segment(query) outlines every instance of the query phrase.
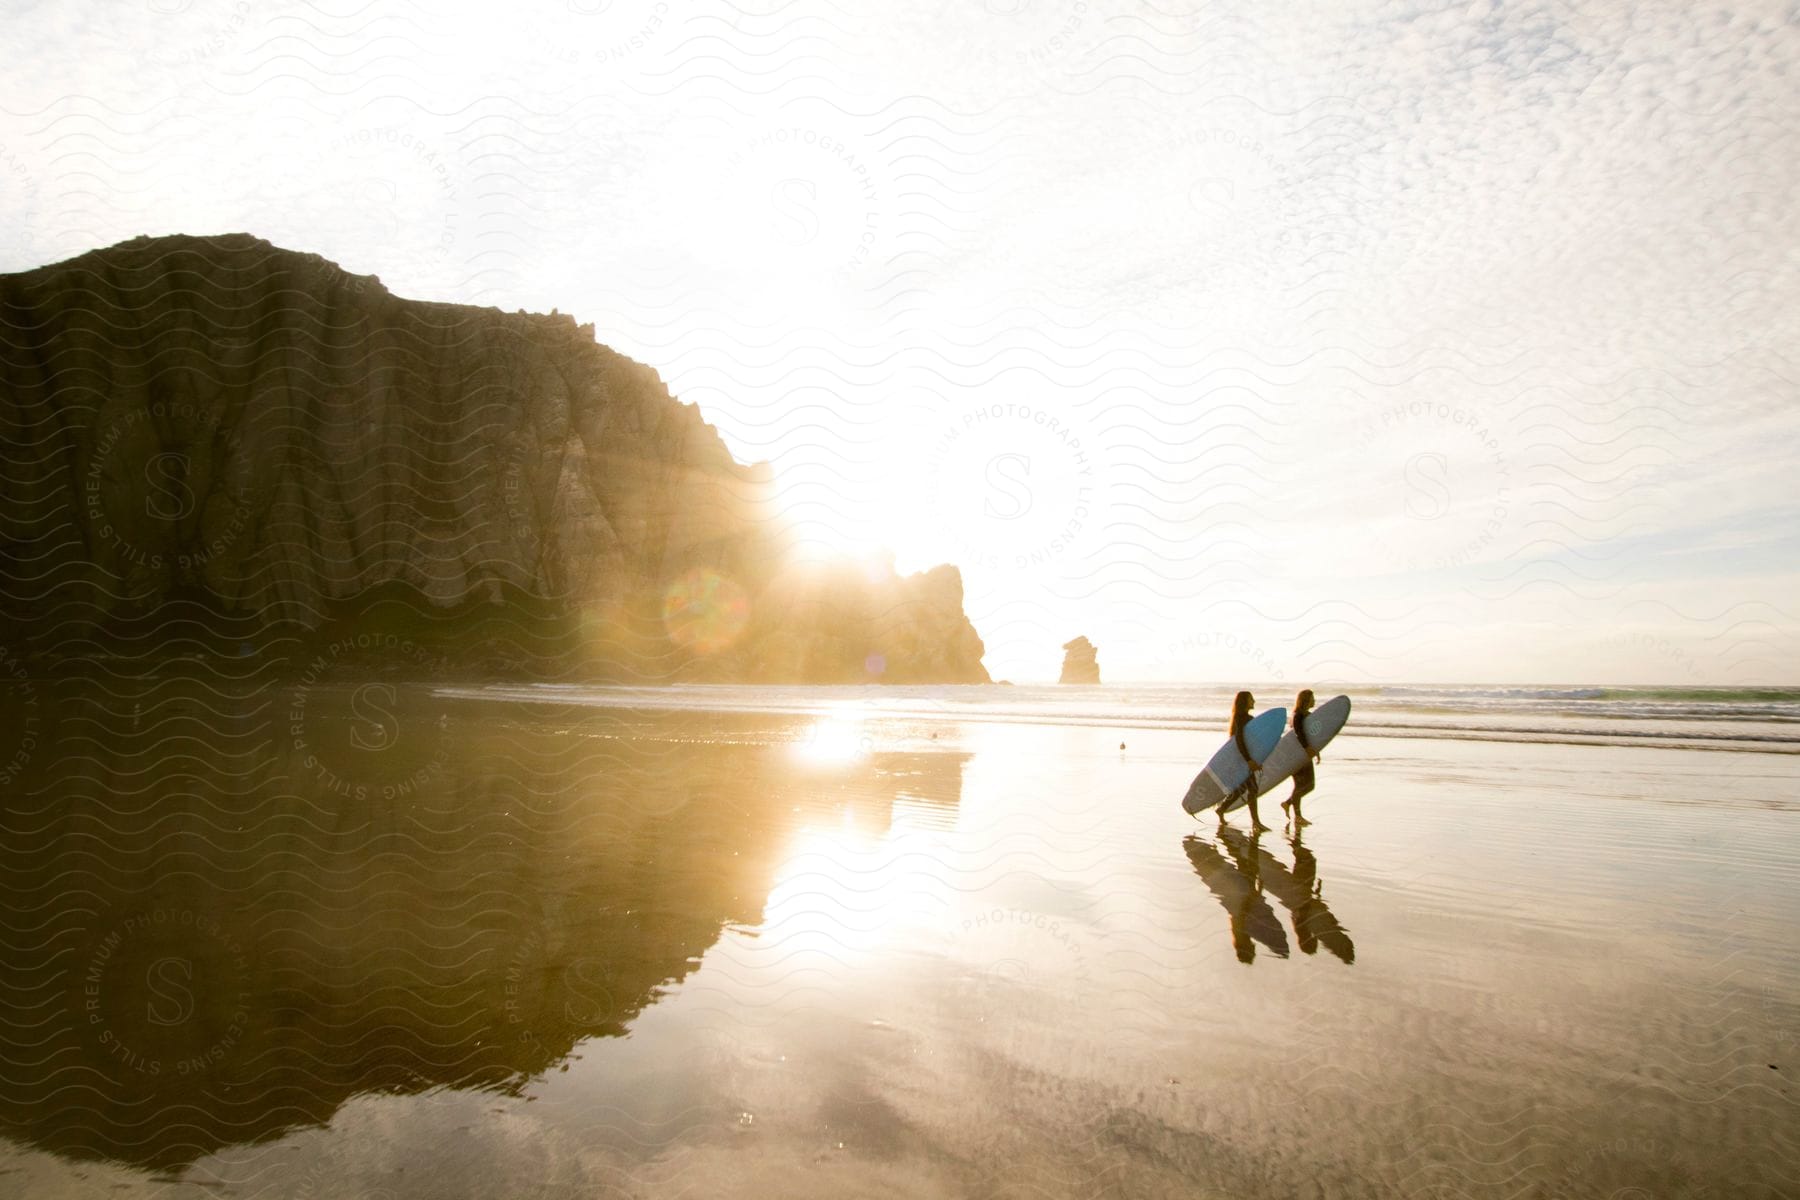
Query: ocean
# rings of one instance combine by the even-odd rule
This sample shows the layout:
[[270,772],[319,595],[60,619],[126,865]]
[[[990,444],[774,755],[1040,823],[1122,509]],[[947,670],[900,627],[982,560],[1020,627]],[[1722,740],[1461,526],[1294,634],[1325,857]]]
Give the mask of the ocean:
[[[1353,700],[1352,720],[1342,736],[1670,747],[1800,754],[1800,687],[1718,687],[1611,685],[1386,684],[1314,686],[1320,703],[1341,691]],[[866,720],[936,721],[1216,731],[1224,727],[1236,685],[1112,684],[1108,685],[819,686],[685,685],[662,687],[604,687],[552,684],[442,688],[442,695],[666,712],[717,712],[852,716]],[[1262,709],[1293,703],[1294,688],[1287,684],[1250,685]]]

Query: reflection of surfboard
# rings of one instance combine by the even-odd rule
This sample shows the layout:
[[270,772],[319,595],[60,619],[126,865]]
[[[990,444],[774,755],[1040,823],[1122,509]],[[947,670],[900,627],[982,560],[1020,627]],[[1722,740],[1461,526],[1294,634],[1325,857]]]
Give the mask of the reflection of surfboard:
[[[1228,738],[1193,781],[1183,800],[1183,808],[1191,815],[1215,805],[1249,778],[1248,765],[1238,751],[1234,739]],[[1254,757],[1262,762],[1275,749],[1287,720],[1286,708],[1274,708],[1255,716],[1245,728],[1245,740]]]
[[1253,962],[1255,944],[1259,943],[1279,957],[1288,958],[1289,948],[1285,932],[1277,916],[1257,888],[1252,876],[1248,876],[1201,838],[1190,835],[1183,844],[1196,872],[1228,914],[1234,948],[1240,961]]
[[1311,956],[1322,943],[1332,954],[1348,965],[1354,962],[1355,946],[1348,933],[1315,890],[1317,879],[1317,863],[1311,852],[1297,841],[1292,842],[1296,866],[1291,870],[1258,844],[1227,825],[1220,832],[1221,839],[1241,870],[1247,869],[1245,863],[1254,863],[1255,875],[1264,890],[1288,909],[1301,951]]
[[[1258,794],[1266,794],[1300,770],[1311,758],[1290,729],[1263,762],[1263,769],[1257,773]],[[1304,720],[1307,735],[1315,753],[1323,748],[1345,725],[1350,714],[1351,702],[1347,696],[1340,695],[1315,708]],[[1224,811],[1230,812],[1248,802],[1245,796],[1234,800]]]

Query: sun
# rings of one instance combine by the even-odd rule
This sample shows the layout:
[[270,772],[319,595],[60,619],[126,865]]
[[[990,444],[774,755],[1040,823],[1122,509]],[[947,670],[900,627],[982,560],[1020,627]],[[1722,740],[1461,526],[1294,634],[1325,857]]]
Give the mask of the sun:
[[848,562],[871,564],[891,558],[896,535],[904,532],[904,515],[868,496],[848,496],[841,487],[831,487],[803,471],[781,472],[775,471],[774,511],[791,561],[821,565]]

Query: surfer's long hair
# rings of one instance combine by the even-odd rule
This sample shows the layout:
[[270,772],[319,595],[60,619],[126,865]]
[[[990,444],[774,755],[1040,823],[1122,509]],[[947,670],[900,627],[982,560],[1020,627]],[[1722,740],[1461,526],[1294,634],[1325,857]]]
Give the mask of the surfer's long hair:
[[1315,699],[1312,689],[1303,689],[1297,695],[1294,708],[1294,720],[1298,721],[1313,708]]
[[1230,731],[1235,734],[1241,723],[1247,718],[1254,704],[1253,694],[1247,690],[1240,690],[1235,697],[1230,725]]

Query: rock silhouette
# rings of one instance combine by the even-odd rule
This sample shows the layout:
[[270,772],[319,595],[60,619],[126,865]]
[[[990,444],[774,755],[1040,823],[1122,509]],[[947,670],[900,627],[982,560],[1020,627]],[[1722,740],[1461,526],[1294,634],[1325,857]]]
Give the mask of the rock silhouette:
[[0,281],[0,638],[27,657],[315,654],[322,644],[382,655],[369,639],[392,635],[442,652],[457,669],[657,680],[988,682],[981,640],[963,613],[962,579],[953,565],[906,577],[853,565],[802,570],[791,563],[766,464],[739,465],[696,407],[674,400],[655,370],[605,347],[572,318],[400,299],[374,279],[245,234],[140,238]]
[[1065,643],[1062,647],[1065,653],[1059,683],[1066,684],[1097,684],[1101,682],[1097,658],[1097,649],[1084,635]]

